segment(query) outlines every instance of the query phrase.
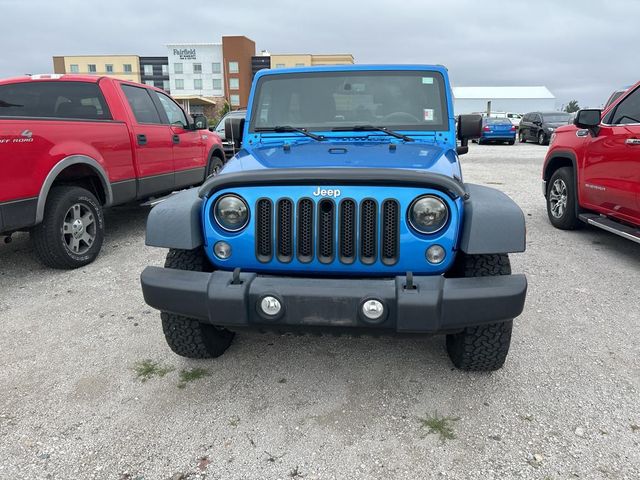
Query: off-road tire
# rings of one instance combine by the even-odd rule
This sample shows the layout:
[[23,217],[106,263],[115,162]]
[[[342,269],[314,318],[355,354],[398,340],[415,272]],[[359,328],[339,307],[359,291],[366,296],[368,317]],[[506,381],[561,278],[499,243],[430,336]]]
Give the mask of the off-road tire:
[[[104,220],[102,206],[95,196],[86,189],[75,186],[55,186],[50,190],[45,207],[43,221],[31,230],[30,235],[34,245],[35,253],[40,262],[49,267],[60,269],[73,269],[81,267],[93,262],[100,252],[104,239]],[[89,247],[80,253],[75,253],[68,247],[63,230],[67,213],[75,205],[81,205],[84,210],[91,213],[94,233]]]
[[[577,203],[574,176],[574,170],[570,167],[563,167],[556,170],[547,184],[546,201],[547,211],[550,222],[554,227],[564,230],[571,230],[578,229],[582,224],[577,215]],[[566,205],[562,214],[558,217],[552,212],[553,208],[553,193],[555,182],[561,182],[565,185],[566,191]]]
[[[469,371],[493,371],[501,368],[504,364],[509,350],[513,321],[509,320],[502,322],[465,328],[462,332],[446,335],[446,346],[449,357],[455,366],[459,369]],[[476,255],[468,255],[460,254],[457,260],[459,277],[475,277],[505,275],[512,274],[508,254]]]
[[[181,356],[195,359],[214,358],[223,354],[230,345],[234,337],[234,332],[208,324],[203,324],[199,320],[166,312],[161,312],[162,326],[166,341],[172,351]],[[186,250],[172,249],[168,252],[165,264],[165,268],[194,271],[212,271],[212,268],[201,247],[193,250]]]

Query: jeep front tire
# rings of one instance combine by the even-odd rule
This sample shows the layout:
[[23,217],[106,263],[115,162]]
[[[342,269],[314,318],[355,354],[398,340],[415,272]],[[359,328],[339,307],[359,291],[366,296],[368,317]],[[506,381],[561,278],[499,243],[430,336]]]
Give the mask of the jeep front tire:
[[53,268],[66,269],[78,268],[93,262],[99,253],[104,239],[104,219],[101,205],[95,196],[84,188],[73,186],[57,186],[52,188],[48,196],[44,213],[43,221],[31,230],[31,237],[34,243],[36,256],[45,265]]
[[[166,341],[173,352],[187,358],[201,359],[218,357],[224,353],[230,345],[235,334],[227,329],[217,327],[213,325],[201,323],[199,320],[166,312],[161,312],[162,326]],[[211,265],[201,247],[193,250],[186,250],[172,249],[168,252],[165,263],[165,268],[194,271],[212,271]]]
[[[462,332],[446,335],[446,346],[449,357],[453,363],[458,369],[470,371],[492,371],[502,368],[506,359],[510,345],[513,321],[509,320],[501,322],[465,328]],[[510,262],[507,254],[479,255],[466,255],[461,252],[456,260],[456,276],[467,277],[473,277],[507,275],[511,274]]]

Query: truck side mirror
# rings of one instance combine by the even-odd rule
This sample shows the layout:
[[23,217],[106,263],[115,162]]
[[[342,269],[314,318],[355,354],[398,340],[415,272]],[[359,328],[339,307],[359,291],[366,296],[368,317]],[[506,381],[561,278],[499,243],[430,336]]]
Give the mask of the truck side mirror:
[[194,129],[197,130],[201,130],[208,129],[208,122],[207,118],[203,115],[199,114],[194,114],[193,116],[192,114]]
[[601,113],[602,113],[600,109],[584,109],[578,111],[575,117],[573,122],[578,128],[585,129],[593,129],[599,126],[601,118]]
[[232,117],[225,120],[225,140],[233,143],[236,148],[240,148],[242,141],[245,119],[243,118],[234,118]]
[[482,133],[482,115],[472,114],[468,115],[460,115],[458,118],[458,129],[457,136],[461,143],[461,145],[457,147],[457,152],[459,156],[468,152],[468,142],[470,139],[479,138]]

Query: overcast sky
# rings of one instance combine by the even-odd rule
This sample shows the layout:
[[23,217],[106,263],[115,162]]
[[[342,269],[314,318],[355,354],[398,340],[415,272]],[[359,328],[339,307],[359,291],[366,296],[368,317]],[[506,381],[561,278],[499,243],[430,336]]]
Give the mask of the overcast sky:
[[165,43],[175,42],[217,42],[225,33],[246,35],[256,41],[257,50],[266,49],[273,53],[352,53],[357,63],[438,63],[448,67],[453,85],[461,86],[545,85],[556,95],[559,106],[574,98],[583,106],[600,106],[615,88],[640,81],[640,0],[533,1],[501,0],[409,0],[381,1],[317,0],[221,1],[47,0],[0,0],[1,29],[0,77],[52,71],[52,55],[117,54],[166,55]]

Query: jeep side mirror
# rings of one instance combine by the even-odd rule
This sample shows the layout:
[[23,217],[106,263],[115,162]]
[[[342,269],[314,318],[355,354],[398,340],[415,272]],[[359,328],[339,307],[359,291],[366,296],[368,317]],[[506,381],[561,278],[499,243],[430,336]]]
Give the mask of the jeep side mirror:
[[458,129],[457,136],[461,143],[461,145],[457,147],[457,152],[459,156],[468,152],[468,141],[475,138],[479,138],[482,133],[482,115],[472,114],[468,115],[460,115],[458,118]]
[[584,109],[578,111],[575,117],[573,122],[578,128],[585,129],[593,129],[599,126],[601,118],[601,113],[602,113],[600,109]]
[[225,140],[233,143],[236,148],[240,148],[242,141],[245,119],[243,118],[234,118],[232,117],[225,120]]
[[199,114],[194,114],[192,115],[194,128],[196,130],[201,130],[208,129],[208,122],[207,118],[203,115]]

